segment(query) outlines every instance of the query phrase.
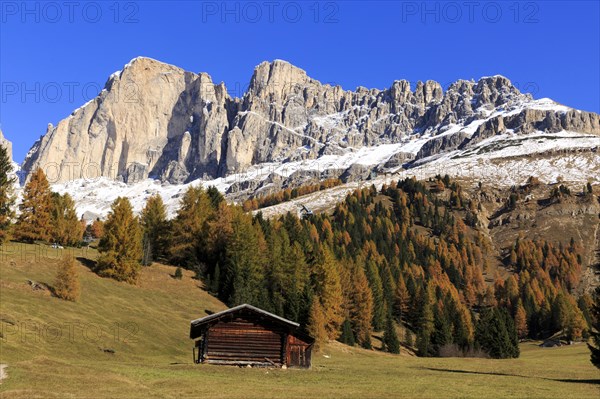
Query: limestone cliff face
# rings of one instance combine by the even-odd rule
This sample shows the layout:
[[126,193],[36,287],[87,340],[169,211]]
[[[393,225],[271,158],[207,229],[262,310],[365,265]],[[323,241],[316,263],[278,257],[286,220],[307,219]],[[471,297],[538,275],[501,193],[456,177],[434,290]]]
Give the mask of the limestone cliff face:
[[191,177],[211,176],[217,174],[222,150],[222,138],[227,133],[228,121],[226,105],[229,98],[223,85],[214,85],[207,74],[196,74],[146,58],[133,59],[121,72],[111,75],[100,95],[54,126],[49,125],[48,130],[24,162],[23,170],[30,171],[39,166],[57,174],[55,181],[65,181],[84,177],[105,176],[132,182],[151,176],[177,182],[184,181]]
[[5,138],[2,132],[2,130],[0,130],[0,145],[6,148],[8,152],[9,159],[12,161],[12,143]]
[[[388,90],[360,88],[352,91],[321,83],[307,76],[306,72],[284,61],[264,62],[255,68],[247,93],[241,98],[231,98],[223,84],[214,84],[209,75],[192,73],[148,58],[137,58],[109,78],[103,91],[94,99],[54,126],[34,145],[22,167],[26,174],[39,166],[44,167],[55,181],[66,181],[84,177],[105,176],[129,182],[151,177],[178,184],[199,178],[214,178],[241,171],[250,166],[265,162],[280,162],[316,158],[323,155],[344,153],[350,149],[397,142],[410,135],[433,138],[416,154],[417,159],[465,146],[506,131],[524,135],[532,131],[557,132],[563,130],[600,134],[600,115],[556,107],[528,108],[531,97],[518,91],[506,78],[499,76],[483,78],[477,82],[460,80],[452,84],[446,92],[435,81],[419,82],[413,90],[406,80],[395,81]],[[479,120],[483,121],[473,133],[458,129],[447,135],[448,129],[467,125]]]

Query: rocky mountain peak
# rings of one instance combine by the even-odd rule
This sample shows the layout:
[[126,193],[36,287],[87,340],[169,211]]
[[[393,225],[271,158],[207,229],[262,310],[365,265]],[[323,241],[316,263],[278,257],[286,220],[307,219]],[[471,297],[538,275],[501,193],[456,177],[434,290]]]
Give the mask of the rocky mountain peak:
[[382,90],[360,87],[353,91],[322,83],[309,77],[305,71],[285,61],[263,62],[254,69],[247,92],[240,98],[232,98],[223,83],[215,84],[207,73],[192,73],[175,66],[140,56],[110,77],[104,89],[98,96],[49,129],[40,141],[33,146],[22,167],[27,174],[38,166],[52,165],[59,171],[58,182],[87,177],[104,176],[131,183],[150,177],[173,183],[181,183],[200,178],[212,179],[243,171],[254,165],[268,163],[284,163],[352,153],[366,147],[419,141],[420,145],[410,145],[410,155],[400,150],[399,160],[421,159],[442,152],[462,148],[508,130],[517,133],[570,131],[600,134],[600,123],[598,114],[571,111],[567,107],[536,103],[529,95],[520,93],[506,77],[498,76],[481,78],[478,82],[462,80],[453,83],[445,93],[439,83],[431,80],[417,83],[413,90],[407,80],[394,81],[390,88]]
[[278,101],[284,98],[297,87],[303,87],[312,83],[319,83],[309,78],[305,71],[283,60],[275,60],[272,62],[263,62],[256,67],[250,81],[249,88],[244,97],[257,97],[274,101]]
[[[505,77],[500,75],[481,78],[473,88],[473,92],[477,97],[477,101],[476,106],[478,107],[486,104],[490,104],[494,106],[499,106],[517,98],[523,95],[516,87],[512,85],[511,81]],[[527,98],[532,99],[529,95]]]
[[134,75],[140,71],[159,70],[163,72],[166,72],[170,70],[184,71],[183,69],[177,66],[154,59],[148,57],[140,56],[135,58],[130,61],[124,66],[122,71],[125,72],[126,71]]
[[432,102],[438,102],[442,99],[443,95],[443,90],[441,86],[437,81],[428,80],[424,83],[418,80],[415,92],[415,96],[418,102],[427,106]]

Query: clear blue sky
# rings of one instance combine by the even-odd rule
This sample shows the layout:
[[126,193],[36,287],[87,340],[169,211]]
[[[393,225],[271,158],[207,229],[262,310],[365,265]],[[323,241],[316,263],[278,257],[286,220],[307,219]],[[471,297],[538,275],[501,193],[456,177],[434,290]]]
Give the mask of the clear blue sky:
[[600,113],[600,9],[598,1],[575,2],[541,1],[368,2],[353,1],[307,2],[278,0],[270,2],[164,2],[160,1],[120,2],[70,2],[60,0],[51,2],[0,1],[0,125],[4,133],[14,144],[15,160],[20,162],[34,141],[45,132],[48,123],[56,123],[95,95],[110,74],[136,56],[143,55],[180,66],[194,72],[208,72],[215,82],[224,81],[232,95],[241,95],[251,76],[253,68],[263,60],[284,59],[306,70],[311,77],[352,90],[360,85],[372,88],[387,88],[396,78],[412,81],[434,79],[445,85],[459,78],[468,79],[497,74],[505,75],[523,91],[531,91],[536,98],[547,97],[576,108]]

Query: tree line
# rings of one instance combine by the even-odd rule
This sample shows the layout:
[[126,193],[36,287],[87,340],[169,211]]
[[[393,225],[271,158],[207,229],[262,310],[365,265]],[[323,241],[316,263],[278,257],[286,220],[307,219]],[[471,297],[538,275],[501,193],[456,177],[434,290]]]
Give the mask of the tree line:
[[75,203],[69,194],[60,194],[51,191],[47,178],[41,169],[37,169],[32,175],[29,181],[24,188],[22,202],[18,205],[19,213],[14,224],[11,226],[11,221],[14,217],[12,206],[14,202],[14,195],[8,193],[15,181],[5,173],[0,173],[1,185],[0,197],[3,204],[0,219],[1,230],[0,239],[4,241],[10,237],[18,241],[33,243],[35,241],[41,241],[64,245],[74,246],[81,243],[86,224],[78,218],[75,208]]

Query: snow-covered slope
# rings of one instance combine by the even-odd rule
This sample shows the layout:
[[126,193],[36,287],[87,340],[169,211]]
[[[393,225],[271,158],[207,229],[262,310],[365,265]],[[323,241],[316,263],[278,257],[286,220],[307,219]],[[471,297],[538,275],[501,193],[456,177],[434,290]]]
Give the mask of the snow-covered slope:
[[364,147],[354,153],[350,152],[342,156],[328,155],[315,160],[284,163],[271,163],[258,165],[249,169],[244,173],[233,174],[223,178],[208,180],[199,180],[186,184],[176,184],[162,183],[158,180],[149,179],[133,184],[128,184],[103,177],[91,179],[79,179],[63,183],[58,183],[51,185],[53,190],[62,194],[69,193],[77,203],[77,209],[80,214],[85,214],[87,219],[99,216],[104,217],[110,209],[111,203],[119,196],[128,197],[131,201],[135,212],[140,212],[149,197],[157,193],[161,195],[166,205],[170,216],[174,215],[179,204],[179,200],[183,192],[191,186],[215,187],[226,195],[233,185],[250,181],[259,183],[275,176],[288,177],[295,173],[304,173],[314,176],[319,176],[330,170],[339,171],[347,168],[354,164],[359,164],[373,167],[386,162],[391,156],[402,149],[402,144],[395,144],[372,147]]
[[98,216],[103,217],[108,213],[111,203],[119,196],[129,197],[136,212],[141,210],[149,196],[159,193],[165,202],[170,216],[175,214],[182,193],[190,186],[201,185],[205,187],[214,186],[233,199],[232,186],[250,182],[257,186],[263,185],[267,188],[274,175],[284,178],[297,174],[305,174],[315,180],[331,171],[343,170],[353,165],[361,165],[377,170],[377,177],[362,181],[351,182],[329,190],[312,194],[287,203],[264,209],[265,216],[288,211],[296,212],[299,203],[305,203],[316,209],[325,208],[329,204],[342,200],[347,193],[362,185],[378,184],[413,176],[422,179],[440,174],[473,181],[491,182],[503,187],[524,183],[529,176],[536,176],[547,182],[554,182],[560,179],[566,182],[583,183],[590,181],[600,184],[600,137],[571,132],[549,133],[538,132],[530,135],[502,134],[482,141],[475,146],[462,150],[457,150],[423,159],[411,167],[397,167],[387,168],[383,166],[395,153],[416,153],[426,138],[407,140],[401,143],[368,147],[342,155],[326,155],[315,160],[257,165],[246,172],[212,180],[197,180],[188,184],[176,185],[149,179],[133,184],[127,184],[106,178],[82,179],[52,185],[54,190],[61,193],[68,193],[76,200],[79,214],[85,214],[88,219]]
[[[370,180],[347,183],[330,189],[303,196],[290,201],[259,210],[266,217],[271,217],[289,212],[298,213],[302,204],[314,211],[330,210],[333,205],[344,200],[347,194],[359,188],[374,185],[379,188],[384,184],[408,178],[426,179],[433,176],[447,174],[455,180],[474,185],[480,182],[500,187],[508,187],[525,183],[530,176],[535,176],[548,183],[555,183],[559,181],[578,189],[588,182],[596,185],[600,184],[600,137],[590,137],[579,139],[567,139],[564,135],[559,139],[564,148],[574,149],[569,144],[577,146],[573,152],[561,153],[532,153],[530,147],[540,143],[524,140],[510,148],[511,156],[506,158],[489,154],[459,157],[453,159],[449,156],[441,157],[432,161],[410,169],[396,168],[387,171]],[[519,153],[519,148],[523,150],[523,155]],[[518,140],[504,139],[509,142]]]

